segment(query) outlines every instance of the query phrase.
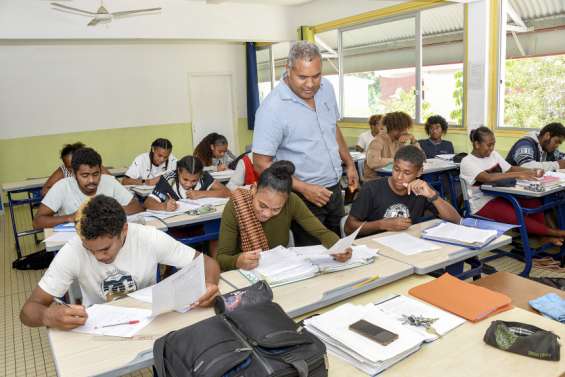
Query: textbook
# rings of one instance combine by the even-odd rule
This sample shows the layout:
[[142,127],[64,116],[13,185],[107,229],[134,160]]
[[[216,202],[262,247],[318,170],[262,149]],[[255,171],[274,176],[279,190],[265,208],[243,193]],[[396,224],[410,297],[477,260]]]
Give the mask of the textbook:
[[491,242],[499,236],[497,230],[483,229],[450,223],[445,221],[444,221],[422,231],[421,237],[425,239],[452,244],[468,247],[475,249],[482,248]]
[[[380,373],[411,354],[419,350],[423,343],[434,341],[465,322],[465,320],[439,309],[411,298],[400,295],[394,295],[383,298],[375,303],[364,305],[358,305],[347,303],[325,313],[305,320],[305,328],[325,343],[328,351],[371,376]],[[384,345],[350,329],[350,325],[362,320],[394,334],[398,337],[388,344]],[[409,319],[415,320],[410,323]]]
[[329,273],[357,267],[375,262],[377,251],[364,246],[352,246],[353,251],[351,259],[346,262],[339,262],[334,260],[332,256],[328,254],[325,247],[320,245],[315,246],[286,248],[282,246],[266,251],[262,252],[258,267],[252,270],[239,270],[241,274],[245,277],[252,283],[262,280],[267,281],[271,287],[278,286],[314,277],[323,273]]

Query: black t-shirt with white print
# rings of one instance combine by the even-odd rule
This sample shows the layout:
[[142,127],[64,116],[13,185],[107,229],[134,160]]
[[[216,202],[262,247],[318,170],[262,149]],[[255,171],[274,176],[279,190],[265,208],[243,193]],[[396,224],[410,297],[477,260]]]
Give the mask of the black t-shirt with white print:
[[425,196],[407,195],[402,196],[393,192],[388,183],[388,178],[383,178],[374,181],[368,182],[363,185],[359,195],[352,205],[350,215],[361,221],[373,221],[385,218],[410,218],[414,224],[424,216],[427,211],[431,211],[434,216],[437,216],[437,211],[434,205],[427,200]]

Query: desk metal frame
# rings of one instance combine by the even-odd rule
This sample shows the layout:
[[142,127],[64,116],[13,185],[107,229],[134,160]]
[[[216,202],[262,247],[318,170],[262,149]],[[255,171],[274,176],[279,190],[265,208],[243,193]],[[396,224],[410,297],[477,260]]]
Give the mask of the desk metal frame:
[[[529,244],[529,236],[525,224],[524,216],[546,211],[555,207],[557,211],[557,220],[559,229],[565,229],[565,187],[558,187],[545,192],[528,192],[524,190],[510,187],[495,187],[488,185],[482,185],[481,190],[490,195],[503,198],[511,203],[515,211],[518,222],[520,226],[519,230],[522,241],[522,246],[524,253],[524,261],[525,265],[524,269],[520,274],[521,276],[528,277],[532,267],[532,259],[536,257],[544,255],[545,251],[552,245],[543,245],[538,248],[531,248]],[[541,199],[543,204],[537,208],[524,208],[519,202],[517,197],[530,198],[537,198]],[[565,256],[565,245],[560,248],[560,253],[552,257],[559,257],[563,260]],[[512,257],[516,259],[520,259],[517,255],[510,253],[504,253],[504,255]]]

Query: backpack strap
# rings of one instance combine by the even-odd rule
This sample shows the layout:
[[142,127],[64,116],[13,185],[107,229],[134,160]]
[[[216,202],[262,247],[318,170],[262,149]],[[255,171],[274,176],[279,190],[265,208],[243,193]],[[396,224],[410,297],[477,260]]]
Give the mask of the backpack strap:
[[305,360],[303,359],[297,359],[295,354],[289,353],[288,353],[281,356],[281,359],[288,364],[292,365],[297,371],[299,377],[308,377],[309,373],[309,369],[307,364]]

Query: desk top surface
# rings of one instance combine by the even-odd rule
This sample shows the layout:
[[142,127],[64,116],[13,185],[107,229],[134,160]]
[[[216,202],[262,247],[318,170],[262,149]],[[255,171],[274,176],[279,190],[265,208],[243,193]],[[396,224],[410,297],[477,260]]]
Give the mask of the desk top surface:
[[[435,158],[433,159],[427,159],[424,165],[423,170],[423,174],[429,174],[459,169],[459,164],[448,161]],[[384,167],[376,170],[378,173],[391,174],[392,172],[392,166],[387,166],[389,167]]]
[[565,300],[565,291],[560,290],[508,272],[501,271],[488,276],[486,276],[472,283],[480,286],[502,293],[510,297],[513,305],[522,309],[538,314],[538,312],[529,305],[528,301],[539,297],[549,293],[555,293]]
[[538,198],[543,197],[557,193],[565,190],[565,183],[561,184],[543,192],[538,192],[527,190],[524,188],[515,186],[513,187],[497,187],[490,185],[480,185],[481,190],[490,193],[505,193],[514,195],[531,197]]
[[[413,266],[416,274],[426,274],[437,269],[446,267],[452,264],[457,263],[486,251],[498,248],[511,243],[511,237],[506,235],[501,236],[482,249],[474,249],[427,240],[441,247],[440,249],[431,251],[424,252],[413,255],[405,255],[393,249],[374,241],[373,239],[388,236],[400,232],[385,232],[364,237],[356,240],[355,243],[359,245],[363,244],[379,250],[379,254]],[[420,237],[421,232],[425,229],[436,224],[442,220],[436,219],[413,225],[405,232],[416,237]]]
[[[373,263],[350,269],[329,273],[322,274],[312,278],[272,288],[275,300],[291,317],[295,317],[359,294],[402,279],[413,273],[413,268],[407,264],[379,255]],[[243,288],[252,284],[237,269],[222,274],[222,278],[235,288]],[[376,280],[365,286],[355,287],[361,280],[378,276]]]

